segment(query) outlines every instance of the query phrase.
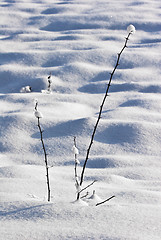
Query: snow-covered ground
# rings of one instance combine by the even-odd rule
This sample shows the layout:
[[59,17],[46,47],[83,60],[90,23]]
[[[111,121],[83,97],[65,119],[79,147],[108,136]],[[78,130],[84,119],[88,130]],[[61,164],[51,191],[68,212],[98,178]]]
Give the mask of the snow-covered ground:
[[[161,4],[160,0],[22,0],[0,0],[0,7],[0,181],[0,239],[5,240],[50,240],[64,239],[141,240],[161,240],[161,82]],[[130,36],[128,47],[122,54],[119,66],[114,76],[108,97],[103,110],[102,118],[98,127],[85,172],[84,187],[93,181],[98,180],[88,189],[89,195],[84,200],[76,201],[76,193],[74,177],[74,157],[72,151],[73,137],[76,136],[80,165],[77,170],[80,175],[85,158],[91,135],[98,116],[99,108],[105,92],[109,78],[117,59],[117,54],[123,46],[127,35],[126,29],[129,24],[133,24],[136,29],[135,35]],[[38,108],[44,116],[40,121],[43,129],[44,141],[48,155],[49,165],[54,167],[49,169],[51,184],[51,202],[47,203],[47,190],[44,157],[37,125],[37,120],[34,115],[34,99],[38,100]],[[41,91],[47,89],[48,84],[47,80],[50,73],[52,74],[52,95]],[[114,195],[116,197],[99,206],[95,206],[98,201],[104,200]],[[20,91],[26,86],[31,86],[32,92],[27,94]],[[94,189],[97,196],[91,196]]]

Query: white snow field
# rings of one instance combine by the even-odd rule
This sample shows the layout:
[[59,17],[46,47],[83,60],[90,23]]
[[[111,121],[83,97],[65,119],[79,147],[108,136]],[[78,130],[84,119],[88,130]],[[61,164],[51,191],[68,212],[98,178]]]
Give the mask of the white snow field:
[[[86,240],[161,240],[161,234],[161,0],[156,0],[0,0],[0,7],[0,240]],[[129,24],[133,24],[137,32],[129,37],[128,46],[121,55],[120,64],[113,77],[109,93],[103,109],[102,117],[97,130],[91,150],[84,177],[83,187],[97,180],[88,190],[88,197],[76,201],[76,192],[74,174],[74,158],[72,150],[74,136],[76,136],[80,164],[77,169],[80,176],[93,130],[111,73],[116,63],[117,55],[123,47],[127,33],[126,29]],[[43,117],[39,120],[44,131],[43,135],[49,163],[49,169],[51,192],[52,197],[50,202],[47,201],[47,189],[44,156],[37,124],[37,120],[34,115],[34,99],[38,100],[38,109]],[[48,95],[48,77],[52,74],[52,93]],[[103,201],[112,196],[116,197],[96,207],[97,202]],[[92,196],[94,189],[96,194]]]

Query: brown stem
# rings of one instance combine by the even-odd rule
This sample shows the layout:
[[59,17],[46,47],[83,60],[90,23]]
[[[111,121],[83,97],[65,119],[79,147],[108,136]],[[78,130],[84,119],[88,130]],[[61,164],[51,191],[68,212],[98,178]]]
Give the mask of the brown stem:
[[79,194],[88,188],[96,182],[96,180],[93,181],[93,182],[88,185],[84,188],[79,191]]
[[48,77],[48,90],[50,93],[52,81],[51,80],[51,72],[50,75]]
[[46,174],[47,182],[48,196],[48,201],[50,201],[50,189],[49,174],[49,169],[48,164],[47,155],[43,139],[43,132],[40,125],[40,120],[38,117],[38,126],[40,133],[42,146],[43,148],[45,159]]
[[116,64],[111,74],[110,75],[110,79],[108,84],[107,87],[103,100],[101,104],[98,117],[95,125],[94,128],[91,138],[89,146],[87,150],[86,158],[84,163],[81,175],[80,184],[81,185],[82,185],[84,178],[84,174],[87,162],[89,158],[89,154],[93,143],[95,134],[98,126],[99,122],[100,121],[103,108],[105,101],[108,95],[109,90],[113,76],[116,70],[119,65],[119,61],[122,53],[127,46],[127,41],[128,43],[129,38],[132,33],[129,33],[125,40],[124,46],[123,47],[118,55],[117,59]]
[[100,205],[110,200],[116,196],[113,196],[101,202],[96,204],[96,206]]
[[[77,154],[74,154],[75,160],[75,165],[74,169],[75,175],[75,182],[76,186],[80,186],[80,184],[78,180],[77,167],[78,166],[77,159]],[[77,195],[77,199],[78,201],[80,197],[80,193],[78,191]],[[76,137],[74,137],[74,145],[76,148]]]
[[80,198],[82,199],[88,196],[89,193],[87,191],[86,194]]

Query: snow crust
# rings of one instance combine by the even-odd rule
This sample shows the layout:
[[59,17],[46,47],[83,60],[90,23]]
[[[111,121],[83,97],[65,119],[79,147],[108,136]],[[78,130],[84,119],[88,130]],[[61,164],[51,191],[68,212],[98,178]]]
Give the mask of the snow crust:
[[[0,7],[0,145],[0,239],[7,240],[50,240],[86,239],[119,240],[161,240],[161,230],[161,93],[161,72],[160,68],[161,60],[161,20],[160,16],[161,2],[157,0],[123,0],[56,0],[0,0]],[[82,188],[97,180],[88,190],[88,195],[76,202],[76,196],[74,172],[74,154],[78,154],[77,150],[71,151],[73,144],[73,137],[76,136],[80,163],[77,169],[80,175],[92,132],[98,116],[99,108],[105,92],[111,72],[116,62],[117,56],[123,45],[128,31],[136,29],[136,33],[130,35],[127,48],[121,56],[120,63],[112,81],[109,94],[103,110],[103,114],[95,137],[85,173],[85,179]],[[48,155],[51,190],[52,197],[50,203],[47,202],[47,190],[43,152],[40,140],[40,135],[37,125],[37,120],[34,115],[34,98],[39,102],[38,108],[43,116],[41,120],[45,145]],[[48,94],[48,77],[51,73],[52,77],[51,94]],[[115,195],[110,201],[96,207],[95,204]],[[36,117],[41,117],[37,112]]]

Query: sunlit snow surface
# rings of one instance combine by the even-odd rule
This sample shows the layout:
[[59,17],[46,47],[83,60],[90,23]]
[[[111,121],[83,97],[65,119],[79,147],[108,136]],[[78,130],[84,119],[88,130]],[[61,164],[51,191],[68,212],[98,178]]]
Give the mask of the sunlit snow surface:
[[[161,240],[161,82],[161,0],[134,1],[130,0],[70,0],[59,1],[47,0],[0,0],[0,7],[0,239],[7,240],[50,240],[78,239],[129,240]],[[88,196],[77,202],[74,175],[74,158],[72,150],[74,136],[76,136],[80,164],[77,169],[80,174],[92,133],[111,72],[116,62],[117,56],[124,44],[127,33],[127,26],[131,24],[135,26],[136,32],[129,37],[128,46],[123,53],[120,60],[120,64],[113,78],[109,94],[103,110],[102,118],[98,127],[85,173],[84,187],[93,181],[98,180],[88,190]],[[34,101],[35,97],[39,103],[38,109],[44,117],[39,120],[44,131],[44,141],[48,155],[50,176],[52,197],[51,202],[47,204],[47,190],[43,152],[40,140],[40,135],[37,125],[37,120],[34,115]],[[102,205],[95,206],[96,200],[100,199],[104,200],[114,195],[114,198]],[[48,78],[52,74],[52,94],[47,94]],[[31,86],[32,92],[21,93],[21,89],[26,86]],[[91,197],[94,189],[97,197]]]

